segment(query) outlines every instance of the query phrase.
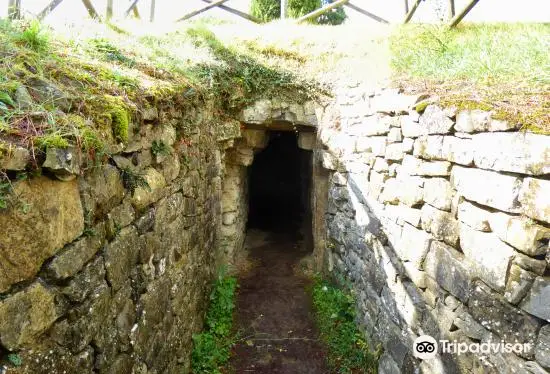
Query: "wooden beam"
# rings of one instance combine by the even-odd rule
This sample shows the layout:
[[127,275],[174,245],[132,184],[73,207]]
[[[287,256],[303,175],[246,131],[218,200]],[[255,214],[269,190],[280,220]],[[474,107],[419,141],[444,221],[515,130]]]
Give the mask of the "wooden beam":
[[228,1],[229,0],[216,0],[205,6],[189,13],[178,19],[175,21],[178,22],[183,21],[191,18],[195,16],[208,10],[218,6]]
[[8,15],[9,19],[17,19],[21,18],[21,0],[9,0],[8,7]]
[[[222,4],[218,6],[219,8],[236,15],[256,23],[260,23],[261,21],[257,18],[253,16],[230,7]],[[208,3],[212,3],[212,0],[202,0],[203,2]]]
[[409,22],[412,18],[422,0],[416,0],[409,12],[406,15],[403,23],[405,24]]
[[86,8],[90,17],[96,19],[101,19],[100,15],[98,14],[90,0],[82,0],[82,2]]
[[409,11],[409,5],[408,0],[404,0],[405,10],[405,16]]
[[459,24],[462,20],[471,10],[479,1],[480,0],[471,0],[469,4],[458,14],[450,20],[449,27],[452,28]]
[[113,0],[107,0],[106,13],[106,20],[111,20],[113,15]]
[[343,5],[349,2],[349,0],[338,0],[334,2],[316,10],[297,19],[296,22],[300,23],[312,18],[315,18],[333,9]]
[[455,0],[448,0],[449,2],[449,19],[452,19],[455,15]]
[[151,0],[150,13],[149,21],[152,22],[154,22],[155,16],[156,0]]
[[128,8],[124,13],[124,17],[128,17],[131,11],[132,12],[133,12],[135,17],[140,18],[139,13],[137,7],[137,2],[138,4],[139,0],[133,0],[131,4]]
[[386,20],[380,17],[361,8],[349,2],[344,5],[375,20],[381,23],[389,24],[389,21]]
[[280,3],[280,18],[284,20],[285,19],[287,18],[287,14],[288,0],[281,0]]
[[37,16],[38,19],[41,20],[43,19],[55,9],[63,0],[54,0],[48,4]]

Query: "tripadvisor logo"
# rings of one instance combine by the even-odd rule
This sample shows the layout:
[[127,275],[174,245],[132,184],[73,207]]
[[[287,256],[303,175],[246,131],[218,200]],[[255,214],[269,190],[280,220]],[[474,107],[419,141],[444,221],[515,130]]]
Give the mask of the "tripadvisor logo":
[[438,351],[438,344],[436,340],[432,337],[427,335],[423,335],[414,340],[413,347],[413,355],[418,358],[423,359],[429,359],[433,358],[437,355]]

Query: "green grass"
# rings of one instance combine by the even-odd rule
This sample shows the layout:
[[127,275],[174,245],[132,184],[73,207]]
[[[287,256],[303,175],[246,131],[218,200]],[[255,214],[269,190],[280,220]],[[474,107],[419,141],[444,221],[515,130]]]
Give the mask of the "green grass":
[[379,350],[373,352],[369,347],[362,334],[357,327],[355,319],[356,315],[355,300],[352,294],[323,280],[317,279],[312,290],[316,319],[321,337],[328,349],[328,363],[332,371],[336,373],[359,373],[370,374],[377,373]]
[[446,104],[461,107],[490,107],[502,118],[520,122],[528,129],[543,132],[550,131],[550,53],[550,24],[464,24],[454,29],[424,25],[411,25],[398,28],[390,39],[392,55],[392,65],[396,74],[395,81],[414,88],[428,90],[440,95]]
[[198,334],[193,335],[192,370],[194,374],[215,374],[220,373],[220,369],[228,360],[230,356],[230,351],[235,341],[235,337],[232,336],[233,316],[233,311],[235,307],[235,293],[237,286],[237,278],[220,275],[215,282],[213,290],[210,296],[210,304],[206,315],[204,331]]

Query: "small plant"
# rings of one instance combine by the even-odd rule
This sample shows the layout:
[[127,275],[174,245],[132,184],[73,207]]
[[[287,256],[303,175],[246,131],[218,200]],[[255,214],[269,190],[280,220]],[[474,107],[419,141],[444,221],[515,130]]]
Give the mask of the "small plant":
[[124,55],[118,48],[111,44],[108,40],[104,39],[94,39],[89,42],[95,49],[98,52],[103,55],[106,60],[120,63],[129,67],[133,67],[136,61]]
[[250,10],[252,15],[258,18],[263,22],[267,22],[271,21],[280,17],[280,0],[252,0]]
[[22,365],[22,360],[18,353],[11,353],[7,355],[7,360],[14,366],[18,367]]
[[357,327],[355,320],[356,313],[355,306],[355,300],[352,294],[341,289],[321,279],[317,279],[313,288],[313,301],[317,323],[321,337],[328,347],[329,352],[327,360],[330,367],[337,373],[354,373],[373,374],[377,372],[378,360],[380,349],[373,353]]
[[40,22],[34,20],[17,35],[16,41],[22,44],[28,48],[33,50],[37,52],[44,52],[48,50],[50,42],[48,41],[50,40],[49,36],[40,23]]
[[164,155],[168,155],[172,153],[169,146],[165,144],[162,140],[154,140],[152,143],[151,150],[152,154],[156,157]]
[[131,192],[132,196],[137,188],[143,188],[152,191],[147,181],[143,176],[129,168],[123,168],[121,171],[122,180],[125,188]]
[[0,175],[0,210],[6,209],[8,206],[9,202],[9,198],[12,191],[12,185],[7,177],[7,176]]
[[231,333],[233,322],[233,312],[235,305],[235,291],[237,287],[237,278],[220,275],[217,279],[210,297],[210,303],[205,320],[205,328],[203,332],[192,336],[194,345],[192,356],[192,369],[194,374],[215,374],[220,373],[220,367],[224,365],[228,360],[230,356],[230,350],[236,340]]

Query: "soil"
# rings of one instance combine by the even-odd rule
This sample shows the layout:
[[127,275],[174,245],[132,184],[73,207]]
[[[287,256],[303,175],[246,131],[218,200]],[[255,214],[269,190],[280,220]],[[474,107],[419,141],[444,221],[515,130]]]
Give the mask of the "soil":
[[330,372],[325,363],[325,348],[319,340],[313,317],[311,298],[307,291],[310,280],[301,273],[300,262],[308,253],[304,246],[293,233],[285,232],[268,232],[250,229],[247,235],[247,249],[251,266],[239,275],[239,289],[237,297],[235,324],[241,338],[234,348],[227,372],[232,373],[256,373],[313,374]]

